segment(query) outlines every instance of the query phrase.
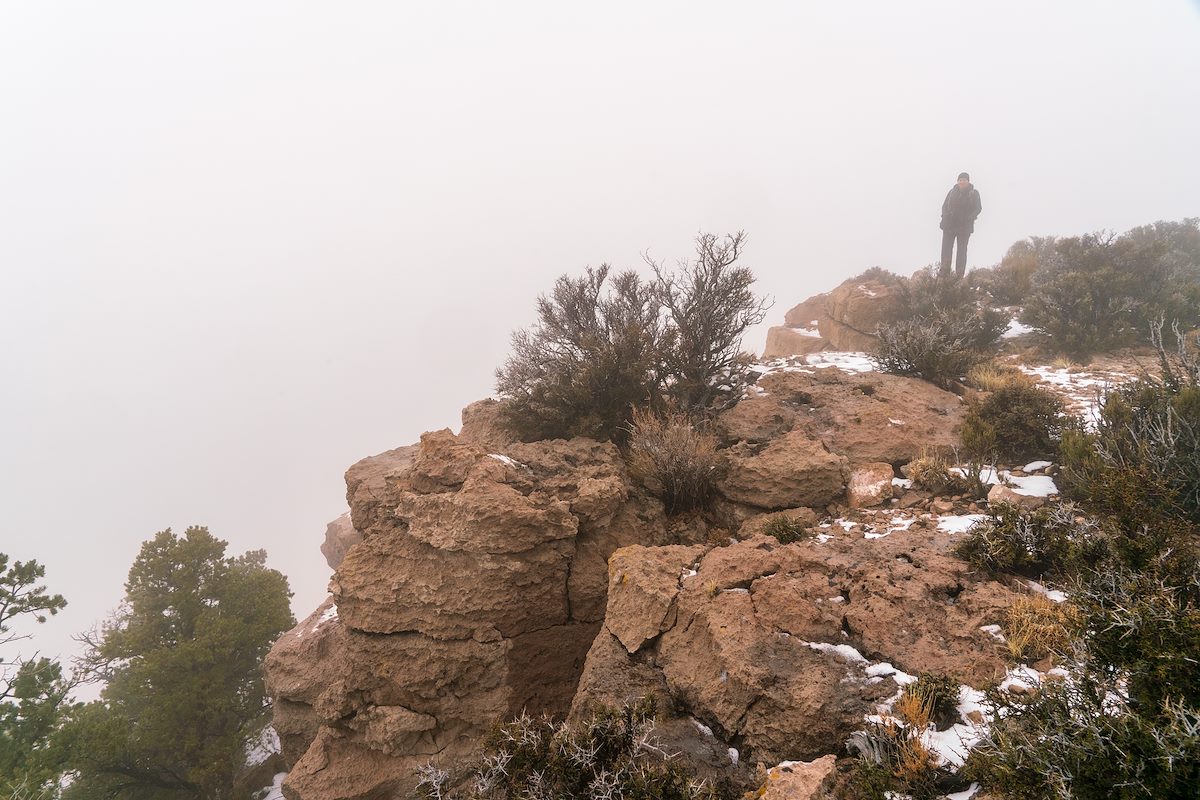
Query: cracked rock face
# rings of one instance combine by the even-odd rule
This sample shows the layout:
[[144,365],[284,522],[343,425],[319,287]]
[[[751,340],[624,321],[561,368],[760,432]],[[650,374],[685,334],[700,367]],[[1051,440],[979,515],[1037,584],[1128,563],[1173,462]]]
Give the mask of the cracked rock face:
[[419,446],[393,450],[355,464],[346,474],[353,529],[362,541],[349,544],[331,582],[331,599],[274,645],[265,667],[284,757],[292,769],[284,786],[289,800],[358,800],[407,795],[415,785],[414,769],[433,759],[449,764],[469,756],[493,722],[521,711],[565,713],[606,606],[608,555],[635,542],[666,545],[687,531],[668,529],[660,504],[631,487],[616,447],[587,440],[506,443],[489,421],[490,405],[475,404],[464,437],[443,431],[424,435]]
[[[1015,595],[999,583],[977,580],[962,562],[948,555],[950,535],[933,531],[874,540],[839,538],[824,544],[811,541],[782,546],[766,535],[709,551],[697,559],[696,548],[627,548],[611,558],[608,609],[603,629],[591,649],[571,713],[577,717],[597,703],[616,704],[649,692],[669,697],[725,744],[740,749],[742,759],[768,762],[815,758],[835,752],[877,704],[898,692],[893,682],[866,674],[866,663],[837,645],[849,644],[871,662],[889,662],[903,670],[937,672],[978,687],[1004,671],[1004,661],[982,626],[999,622]],[[697,726],[692,738],[706,736]]]

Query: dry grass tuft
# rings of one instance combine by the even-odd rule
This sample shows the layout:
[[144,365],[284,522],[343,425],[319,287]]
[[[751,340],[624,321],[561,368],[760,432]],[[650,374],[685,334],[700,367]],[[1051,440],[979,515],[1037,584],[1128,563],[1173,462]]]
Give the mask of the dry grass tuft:
[[982,391],[991,392],[1015,383],[1033,384],[1034,380],[1015,367],[993,361],[976,364],[968,373],[966,377],[967,385]]
[[899,700],[895,703],[894,710],[897,715],[919,732],[927,729],[931,722],[933,709],[932,697],[924,696],[914,692],[905,691]]
[[1008,610],[1005,628],[1005,635],[1008,649],[1013,658],[1020,660],[1038,660],[1066,648],[1071,636],[1071,630],[1077,621],[1077,610],[1068,603],[1057,603],[1040,594],[1030,594],[1019,597]]
[[696,429],[687,415],[672,408],[659,415],[647,409],[634,409],[628,430],[627,461],[630,473],[663,501],[669,514],[674,514],[705,507],[714,495],[716,484],[724,466],[724,456],[717,450],[719,442],[715,436]]

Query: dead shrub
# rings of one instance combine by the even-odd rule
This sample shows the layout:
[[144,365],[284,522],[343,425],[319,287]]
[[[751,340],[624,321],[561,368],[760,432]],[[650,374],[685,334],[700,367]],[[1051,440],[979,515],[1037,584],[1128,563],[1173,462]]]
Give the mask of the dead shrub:
[[967,490],[967,484],[961,475],[951,470],[952,464],[944,457],[935,453],[927,453],[907,464],[902,470],[907,477],[913,481],[914,487],[926,490],[934,494],[961,494]]
[[687,415],[675,409],[669,409],[661,414],[642,408],[634,408],[628,430],[629,434],[626,457],[630,474],[663,502],[669,515],[706,507],[714,495],[717,481],[723,471],[725,460],[717,448],[719,443],[714,435],[698,430]]

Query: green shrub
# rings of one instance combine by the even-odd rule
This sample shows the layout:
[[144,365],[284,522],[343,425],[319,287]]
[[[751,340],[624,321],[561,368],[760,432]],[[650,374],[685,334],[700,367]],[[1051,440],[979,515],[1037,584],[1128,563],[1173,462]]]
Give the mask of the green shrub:
[[1033,288],[1033,277],[1041,263],[1054,253],[1055,237],[1034,237],[1015,242],[1008,250],[999,265],[991,268],[973,270],[968,276],[970,284],[988,293],[996,303],[1003,305],[1022,305]]
[[975,567],[993,575],[1014,573],[1028,577],[1038,577],[1046,573],[1061,575],[1071,573],[1086,565],[1095,563],[1106,555],[1105,540],[1097,523],[1078,516],[1078,510],[1071,504],[1049,505],[1031,512],[1008,504],[995,504],[988,508],[987,516],[972,527],[954,549],[954,553]]
[[961,774],[1006,798],[1027,800],[1194,800],[1200,780],[1200,714],[1178,703],[1165,706],[1161,714],[1149,718],[1119,710],[1119,705],[1112,700],[1119,688],[1113,681],[1098,681],[1094,676],[1065,683],[1046,683],[1030,698],[1024,699],[1001,693],[991,693],[992,703],[1001,716],[995,720],[988,736],[973,748]]
[[961,437],[964,449],[968,456],[991,459],[1022,461],[1055,453],[1066,421],[1063,404],[1056,393],[1025,381],[1013,380],[998,387],[981,401],[973,401],[964,419]]
[[719,443],[717,437],[698,430],[685,414],[671,408],[659,415],[648,409],[634,409],[629,427],[626,457],[630,473],[662,501],[669,515],[705,507],[715,494],[717,482],[724,468],[724,458],[717,448]]
[[1147,375],[1108,394],[1103,401],[1095,431],[1073,430],[1064,435],[1062,455],[1064,491],[1115,519],[1124,534],[1113,541],[1124,564],[1140,570],[1159,560],[1157,568],[1182,577],[1197,559],[1197,539],[1200,534],[1200,355],[1179,336],[1177,349],[1170,351],[1163,345],[1161,324],[1152,335],[1160,354],[1160,375]]
[[1200,321],[1200,220],[1191,219],[1176,223],[1158,223],[1133,230],[1119,237],[1104,232],[1059,240],[1052,255],[1042,261],[1033,277],[1033,289],[1021,316],[1021,321],[1043,332],[1058,350],[1083,361],[1095,353],[1147,338],[1150,323],[1161,316],[1178,320],[1189,329]]
[[812,537],[812,531],[799,520],[795,518],[784,516],[776,516],[764,525],[763,532],[775,538],[782,544],[794,543]]
[[623,430],[633,407],[651,402],[658,392],[661,354],[665,337],[651,285],[640,280],[633,271],[616,274],[610,289],[605,289],[610,267],[603,265],[579,278],[559,277],[551,295],[538,298],[538,325],[513,333],[513,352],[503,369],[497,371],[497,391],[504,400],[500,410],[505,421],[522,439],[589,437],[609,440]]
[[900,298],[908,313],[907,319],[921,318],[953,321],[964,333],[966,345],[977,352],[984,353],[993,350],[1000,336],[1008,326],[1009,318],[1007,314],[994,308],[985,295],[966,282],[932,267],[925,267],[903,281],[899,288]]
[[990,735],[973,750],[963,773],[1010,798],[1193,798],[1200,781],[1200,629],[1196,571],[1188,584],[1169,584],[1156,575],[1153,568],[1143,571],[1108,566],[1082,575],[1071,591],[1074,612],[1065,622],[1073,637],[1060,651],[1061,660],[1071,665],[1071,680],[1044,684],[1030,697],[1022,698],[996,691],[989,695],[997,713]]
[[496,728],[484,741],[484,752],[459,790],[454,790],[454,775],[430,766],[418,770],[419,790],[426,798],[462,798],[466,800],[515,800],[519,798],[629,798],[633,800],[716,800],[733,795],[728,789],[697,781],[679,761],[669,761],[653,748],[643,746],[652,732],[656,708],[651,698],[616,709],[602,707],[588,720],[577,725],[523,716]]

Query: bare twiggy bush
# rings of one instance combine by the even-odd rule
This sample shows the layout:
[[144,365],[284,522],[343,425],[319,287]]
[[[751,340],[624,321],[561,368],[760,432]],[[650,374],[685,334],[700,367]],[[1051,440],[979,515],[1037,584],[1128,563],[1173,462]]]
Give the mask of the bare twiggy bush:
[[737,265],[746,237],[740,233],[720,239],[707,233],[697,237],[696,260],[682,263],[674,273],[651,261],[655,278],[643,282],[633,271],[617,273],[609,280],[611,267],[588,268],[582,277],[560,276],[551,293],[538,298],[536,325],[512,334],[513,352],[497,374],[497,391],[503,401],[502,414],[510,428],[525,440],[579,436],[622,441],[634,407],[659,408],[668,398],[692,416],[700,417],[736,402],[744,391],[746,358],[741,352],[741,338],[749,327],[762,321],[769,304],[750,290],[755,278],[747,267]]
[[746,241],[746,233],[740,232],[720,238],[709,233],[697,236],[694,261],[679,263],[677,272],[667,271],[658,263],[646,258],[655,273],[657,298],[666,312],[668,344],[664,349],[666,374],[670,377],[668,392],[680,406],[689,410],[705,409],[735,401],[743,388],[740,379],[742,337],[749,328],[762,322],[771,303],[755,295],[751,288],[755,280],[750,269],[737,265]]
[[704,507],[713,497],[724,463],[724,457],[718,450],[718,439],[714,435],[698,430],[686,414],[671,408],[658,415],[650,409],[633,409],[628,437],[627,460],[631,475],[662,500],[668,513],[675,514]]

